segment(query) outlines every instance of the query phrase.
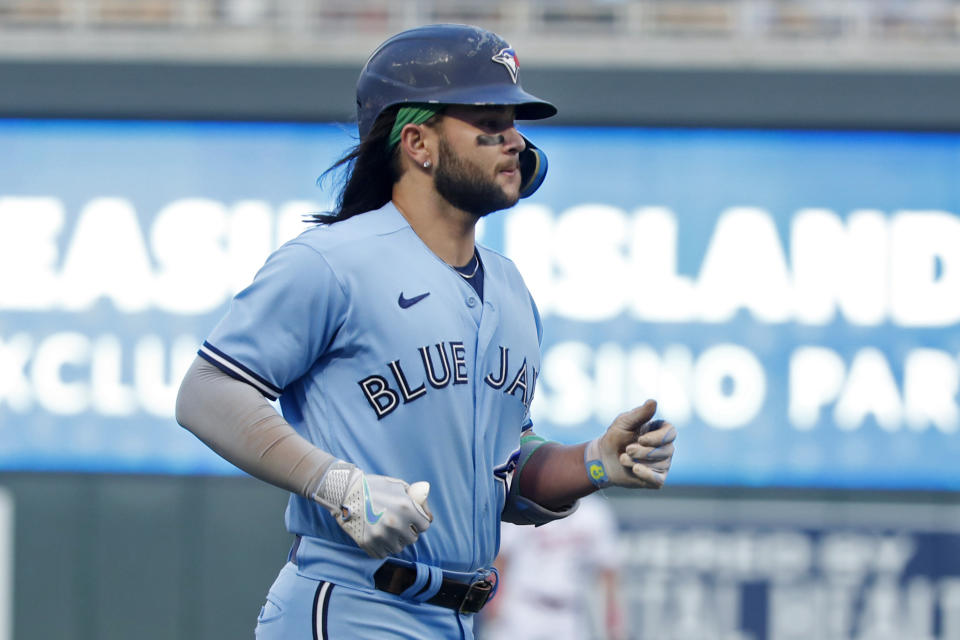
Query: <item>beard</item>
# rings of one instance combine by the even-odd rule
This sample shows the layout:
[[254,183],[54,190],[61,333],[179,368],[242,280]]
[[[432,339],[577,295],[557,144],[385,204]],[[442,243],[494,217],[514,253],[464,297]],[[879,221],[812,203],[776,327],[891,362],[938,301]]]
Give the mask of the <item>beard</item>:
[[509,196],[493,178],[485,175],[481,168],[455,153],[446,140],[441,138],[439,148],[439,163],[435,172],[435,185],[438,193],[452,205],[479,218],[493,212],[511,207],[518,201],[519,196]]

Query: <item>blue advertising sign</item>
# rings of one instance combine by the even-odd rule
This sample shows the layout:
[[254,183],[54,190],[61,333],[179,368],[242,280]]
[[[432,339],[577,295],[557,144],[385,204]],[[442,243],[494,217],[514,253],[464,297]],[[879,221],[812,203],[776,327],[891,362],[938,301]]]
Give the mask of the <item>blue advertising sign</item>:
[[890,638],[949,640],[960,638],[960,513],[955,505],[751,500],[650,499],[640,515],[635,499],[610,499],[620,522],[620,589],[629,637],[674,640],[884,640]]
[[[516,261],[538,303],[545,323],[544,356],[532,408],[537,431],[562,442],[579,442],[599,434],[616,414],[652,396],[680,432],[670,483],[926,489],[960,489],[954,461],[960,457],[960,331],[960,135],[927,133],[535,127],[525,131],[550,157],[550,174],[535,196],[481,222],[479,240]],[[179,379],[234,292],[246,285],[271,250],[304,228],[303,215],[330,209],[334,185],[314,182],[354,141],[352,127],[331,124],[116,122],[0,120],[0,468],[191,473],[236,472],[174,423],[173,406]]]

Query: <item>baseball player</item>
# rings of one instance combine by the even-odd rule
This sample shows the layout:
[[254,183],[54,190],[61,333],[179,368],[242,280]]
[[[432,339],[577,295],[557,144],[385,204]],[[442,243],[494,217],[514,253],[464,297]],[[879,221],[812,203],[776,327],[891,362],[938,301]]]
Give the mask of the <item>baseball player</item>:
[[[474,242],[474,226],[482,216],[509,207],[538,188],[546,172],[546,156],[516,131],[514,120],[547,118],[556,107],[522,90],[516,53],[501,37],[482,29],[460,25],[435,25],[408,30],[382,43],[363,67],[357,85],[359,144],[333,167],[345,175],[336,210],[273,253],[206,340],[182,383],[177,402],[177,421],[229,461],[253,475],[292,492],[284,520],[296,541],[260,612],[255,635],[261,639],[366,638],[473,638],[473,618],[493,592],[497,581],[491,567],[497,552],[500,521],[537,525],[571,514],[578,498],[607,485],[659,488],[666,478],[673,452],[674,427],[655,418],[653,400],[620,415],[605,433],[590,443],[570,447],[546,442],[534,433],[528,412],[540,370],[541,323],[533,301],[513,263]],[[282,416],[268,402],[279,397]]]
[[483,611],[484,628],[479,635],[483,640],[510,640],[516,638],[527,640],[588,640],[592,638],[623,640],[626,636],[619,596],[619,570],[621,560],[617,542],[618,526],[615,515],[607,500],[595,495],[580,500],[575,512],[558,523],[544,527],[524,527],[507,524],[502,528],[500,550],[495,563],[503,580],[498,596]]

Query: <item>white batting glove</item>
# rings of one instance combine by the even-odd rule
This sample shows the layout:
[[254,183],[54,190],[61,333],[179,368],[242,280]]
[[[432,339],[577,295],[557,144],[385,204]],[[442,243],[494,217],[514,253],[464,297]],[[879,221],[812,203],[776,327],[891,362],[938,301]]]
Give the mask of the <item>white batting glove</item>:
[[587,444],[584,456],[587,473],[592,483],[600,488],[613,485],[631,488],[645,488],[658,489],[663,486],[672,461],[676,431],[672,425],[661,420],[651,420],[656,411],[656,401],[649,400],[641,406],[619,415],[603,435]]
[[346,533],[371,557],[380,558],[395,554],[418,539],[420,533],[427,529],[433,518],[426,501],[429,485],[421,481],[410,486],[402,480],[386,476],[366,474],[354,465],[343,461],[339,461],[332,464],[323,476],[313,499],[326,508]]

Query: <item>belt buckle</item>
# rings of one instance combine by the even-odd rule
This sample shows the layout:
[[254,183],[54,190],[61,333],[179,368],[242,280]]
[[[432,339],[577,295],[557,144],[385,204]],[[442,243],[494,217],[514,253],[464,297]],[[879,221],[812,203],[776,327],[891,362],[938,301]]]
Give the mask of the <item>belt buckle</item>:
[[494,584],[486,579],[480,579],[470,584],[466,593],[464,596],[459,609],[459,613],[464,614],[473,614],[479,612],[489,599],[493,590]]

